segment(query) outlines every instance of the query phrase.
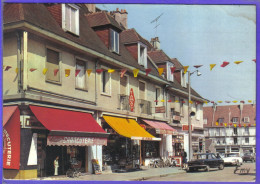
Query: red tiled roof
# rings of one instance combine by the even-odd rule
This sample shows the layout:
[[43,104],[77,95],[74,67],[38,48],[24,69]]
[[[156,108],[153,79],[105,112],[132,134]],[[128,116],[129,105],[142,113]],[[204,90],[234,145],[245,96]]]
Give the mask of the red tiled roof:
[[179,69],[179,68],[182,69],[183,67],[183,65],[179,62],[177,58],[172,58],[171,61],[174,65],[175,67]]
[[[224,118],[224,122],[222,123],[232,123],[232,118],[237,116],[239,124],[241,116],[240,111],[240,105],[229,105],[227,106],[218,106],[216,107],[216,111],[214,116],[213,126],[216,127],[216,124],[215,124],[218,120],[220,118]],[[241,125],[245,124],[243,121],[244,117],[249,117],[250,123],[252,125],[256,123],[255,119],[256,115],[256,109],[255,105],[251,104],[244,104],[243,107],[242,116]],[[211,106],[209,107],[203,107],[203,115],[204,119],[207,119],[207,124],[204,125],[204,127],[211,127],[213,116],[213,107]],[[230,111],[230,115],[229,117],[229,113]],[[217,126],[221,126],[220,124]],[[224,125],[225,124],[221,125],[224,126]]]
[[152,50],[154,51],[150,51],[147,53],[155,63],[159,63],[168,61],[172,61],[171,60],[162,50]]
[[141,36],[138,34],[134,28],[125,30],[120,34],[120,38],[121,42],[126,44],[127,43],[135,43],[139,41],[141,42],[149,47],[151,47],[151,44]]

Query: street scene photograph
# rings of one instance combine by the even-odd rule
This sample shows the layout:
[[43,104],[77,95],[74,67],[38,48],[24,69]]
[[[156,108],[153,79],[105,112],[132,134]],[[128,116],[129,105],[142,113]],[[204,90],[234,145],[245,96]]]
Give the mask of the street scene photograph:
[[258,7],[254,4],[224,4],[220,5],[180,4],[120,4],[54,3],[12,3],[4,2],[2,6],[2,91],[3,151],[3,159],[2,180],[6,183],[30,182],[51,182],[99,181],[100,183],[112,181],[133,181],[137,183],[141,181],[182,182],[259,182],[256,172],[257,152],[256,144],[257,112],[257,63],[257,50],[256,19]]

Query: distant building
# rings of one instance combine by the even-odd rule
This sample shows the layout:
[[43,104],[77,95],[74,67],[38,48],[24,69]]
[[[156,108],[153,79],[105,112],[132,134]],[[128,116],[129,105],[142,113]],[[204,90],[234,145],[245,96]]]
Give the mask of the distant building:
[[[233,152],[237,152],[242,155],[246,152],[251,152],[255,153],[256,149],[256,108],[255,104],[244,104],[242,103],[238,105],[219,106],[203,107],[204,113],[204,128],[205,138],[213,140],[211,145],[208,145],[207,144],[206,150],[216,152],[222,153]],[[212,147],[212,143],[214,146],[214,149],[210,148],[210,146]]]

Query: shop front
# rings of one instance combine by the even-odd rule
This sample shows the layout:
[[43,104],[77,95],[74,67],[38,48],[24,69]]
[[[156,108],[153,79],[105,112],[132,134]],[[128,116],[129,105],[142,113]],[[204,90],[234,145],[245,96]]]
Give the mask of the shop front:
[[134,169],[139,167],[142,163],[142,156],[141,152],[146,142],[154,143],[158,145],[161,138],[157,138],[150,134],[133,119],[124,118],[105,115],[103,115],[102,123],[104,129],[108,131],[111,134],[108,138],[108,143],[106,147],[103,147],[103,159],[104,165],[108,165],[112,170],[116,170],[121,171]]

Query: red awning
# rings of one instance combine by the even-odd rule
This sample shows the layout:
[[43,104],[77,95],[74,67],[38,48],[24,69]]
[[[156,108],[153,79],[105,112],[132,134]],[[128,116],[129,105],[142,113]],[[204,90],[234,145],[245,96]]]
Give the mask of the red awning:
[[3,168],[6,169],[19,169],[20,165],[20,112],[18,107],[16,106],[9,106],[7,107],[3,107]]
[[177,130],[171,127],[165,123],[154,121],[146,120],[142,120],[146,123],[152,127],[155,128],[157,133],[162,134],[170,134],[177,133]]

